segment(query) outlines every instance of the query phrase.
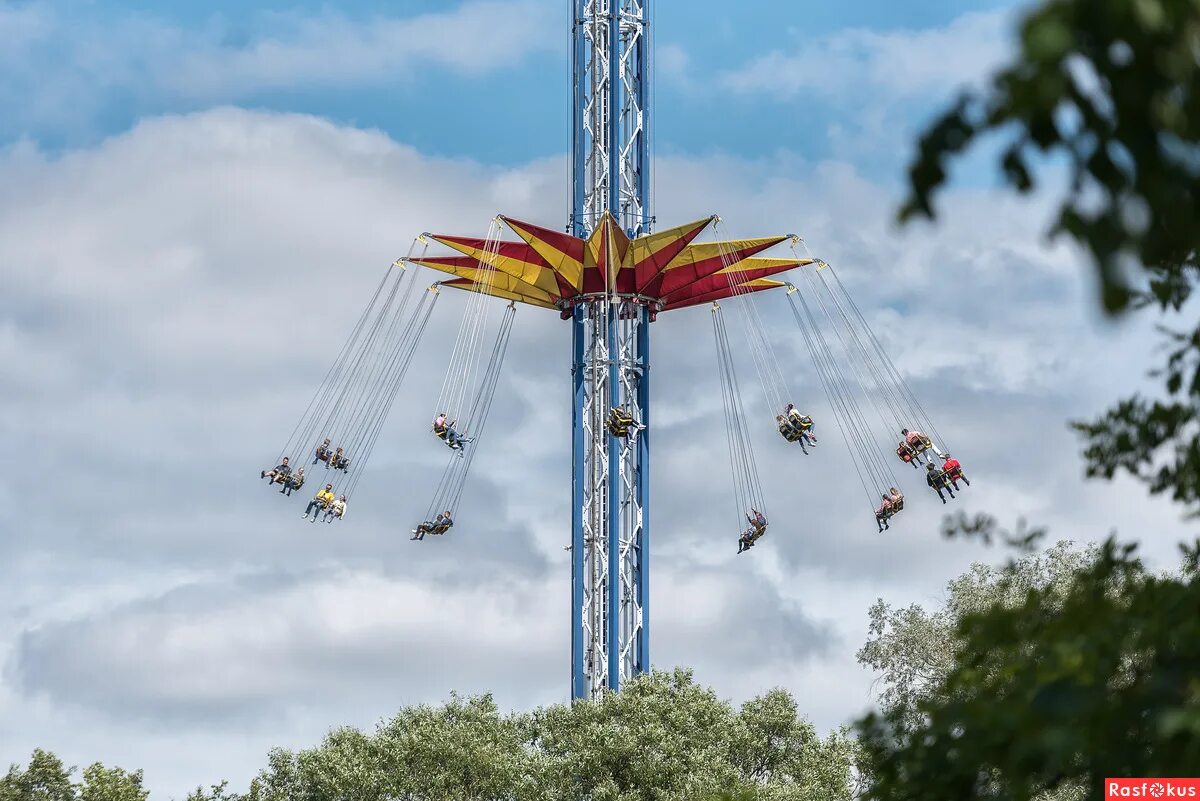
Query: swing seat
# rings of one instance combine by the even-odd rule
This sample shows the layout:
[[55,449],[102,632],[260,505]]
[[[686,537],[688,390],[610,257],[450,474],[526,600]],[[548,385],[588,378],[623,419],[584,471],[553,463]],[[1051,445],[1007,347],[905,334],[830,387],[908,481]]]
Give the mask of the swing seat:
[[794,443],[799,441],[803,438],[804,434],[803,430],[799,429],[790,424],[785,427],[781,427],[780,430],[781,435],[789,442]]
[[802,415],[799,417],[789,417],[789,424],[801,431],[806,432],[813,427],[813,421],[811,417],[806,415]]
[[915,442],[909,442],[906,440],[902,445],[912,451],[914,455],[919,455],[932,447],[932,441],[927,436],[919,439]]
[[883,521],[889,520],[904,509],[904,500],[902,499],[897,501],[893,501],[889,508],[881,513],[877,510],[876,514],[877,518]]
[[623,438],[628,436],[630,427],[634,424],[634,417],[619,407],[614,407],[610,411],[607,421],[607,429],[614,437]]

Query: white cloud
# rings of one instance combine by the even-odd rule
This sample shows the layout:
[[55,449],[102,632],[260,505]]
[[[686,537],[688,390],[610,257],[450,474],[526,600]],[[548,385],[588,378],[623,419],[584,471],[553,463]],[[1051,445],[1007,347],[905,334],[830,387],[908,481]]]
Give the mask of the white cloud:
[[403,18],[379,17],[357,21],[328,12],[320,16],[292,19],[281,17],[283,32],[234,46],[210,42],[193,42],[159,79],[166,88],[201,97],[241,95],[263,89],[311,85],[334,86],[394,79],[429,64],[471,74],[513,66],[531,51],[559,47],[558,39],[552,35],[559,21],[548,4],[531,0],[474,0],[452,9]]
[[1013,16],[1011,10],[966,13],[941,28],[880,31],[868,29],[846,29],[816,38],[801,38],[788,50],[773,50],[721,76],[720,85],[735,91],[792,97],[799,94],[843,100],[847,105],[859,103],[866,96],[882,106],[922,99],[931,92],[941,94],[954,87],[979,81],[991,72],[1008,52]]
[[1010,51],[1016,13],[1011,9],[966,13],[937,28],[878,30],[859,28],[842,29],[817,37],[806,37],[792,29],[784,32],[791,44],[769,50],[739,66],[723,66],[709,83],[678,81],[684,85],[711,87],[766,107],[771,112],[787,107],[787,126],[808,127],[827,141],[828,151],[840,159],[894,168],[895,160],[908,154],[896,150],[898,142],[906,145],[922,120],[947,103],[965,86],[978,86],[999,66]]
[[[500,171],[467,161],[429,158],[389,138],[307,117],[220,109],[150,120],[91,149],[50,159],[28,144],[0,156],[0,439],[23,459],[0,507],[0,607],[0,752],[18,757],[37,745],[59,750],[70,763],[104,759],[147,768],[152,788],[173,793],[225,776],[244,783],[270,745],[304,745],[338,722],[366,725],[404,703],[484,687],[516,706],[562,698],[567,678],[568,331],[555,314],[521,310],[500,395],[456,534],[436,543],[410,544],[404,532],[424,510],[439,456],[426,424],[462,299],[447,292],[347,522],[329,527],[301,523],[299,508],[256,482],[382,271],[421,229],[481,233],[497,210],[557,227],[564,217],[562,158]],[[1150,349],[1144,326],[1099,333],[1082,313],[1090,299],[1073,253],[1038,241],[1045,211],[983,191],[953,191],[942,228],[897,234],[889,223],[895,198],[845,165],[705,157],[661,160],[657,212],[664,224],[720,211],[734,235],[795,230],[838,268],[976,480],[956,507],[1049,523],[1057,536],[1091,539],[1115,524],[1131,535],[1153,530],[1152,555],[1171,555],[1176,512],[1127,485],[1083,485],[1066,417],[1102,406]],[[736,556],[706,310],[665,315],[654,324],[655,396],[653,619],[655,665],[692,664],[701,679],[736,699],[781,682],[795,691],[823,729],[845,721],[866,703],[871,677],[853,666],[870,599],[927,600],[973,558],[1000,555],[936,537],[942,506],[914,485],[905,519],[878,537],[780,296],[760,299],[795,393],[827,435],[808,459],[771,437],[758,452],[777,518],[766,541],[748,556]],[[228,710],[258,704],[253,721]]]
[[99,7],[68,12],[46,2],[0,12],[0,102],[9,112],[0,123],[0,135],[47,128],[58,133],[88,128],[99,114],[122,105],[176,108],[235,101],[269,90],[300,90],[366,86],[405,81],[430,68],[471,75],[512,68],[533,53],[561,49],[562,37],[554,35],[563,22],[552,5],[536,0],[470,0],[445,9],[405,17],[385,15],[357,18],[329,8],[316,14],[276,13],[250,18],[250,31],[232,31],[219,15],[200,26],[183,27],[158,16],[109,13]]

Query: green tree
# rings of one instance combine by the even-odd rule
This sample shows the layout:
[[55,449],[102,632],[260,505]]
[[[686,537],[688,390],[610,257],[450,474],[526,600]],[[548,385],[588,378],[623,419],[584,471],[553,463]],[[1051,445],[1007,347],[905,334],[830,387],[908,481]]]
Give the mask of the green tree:
[[419,799],[428,800],[514,798],[527,778],[528,758],[523,716],[503,717],[489,695],[463,699],[456,695],[442,707],[412,706],[381,725],[373,736],[349,727],[333,730],[320,746],[294,753],[279,749],[270,753],[268,766],[250,788],[249,797],[255,801],[298,801],[305,799],[368,801],[375,799]]
[[74,801],[74,787],[70,779],[73,769],[66,768],[58,756],[40,749],[35,749],[26,768],[22,771],[18,765],[11,765],[8,772],[0,782],[0,801]]
[[901,607],[890,606],[881,598],[869,609],[869,638],[856,656],[859,662],[879,674],[879,710],[898,729],[909,733],[922,723],[921,705],[942,695],[949,676],[956,667],[961,645],[959,627],[969,616],[984,613],[994,606],[1010,610],[1024,603],[1030,591],[1042,592],[1048,604],[1057,605],[1074,584],[1079,571],[1094,563],[1100,553],[1098,546],[1078,549],[1065,540],[1044,551],[1024,555],[1000,568],[979,562],[946,585],[943,605],[930,611],[917,604]]
[[0,779],[0,801],[146,801],[149,792],[144,789],[142,771],[128,772],[120,768],[107,768],[97,762],[84,769],[81,782],[75,784],[71,778],[76,769],[66,767],[56,755],[36,748],[24,770],[18,765],[10,766],[8,773]]
[[[186,796],[186,801],[243,801],[250,798],[258,798],[253,795],[242,796],[228,791],[228,782],[224,781],[217,784],[212,785],[206,790],[202,787],[198,787]],[[254,789],[252,784],[252,794]]]
[[725,793],[741,798],[776,799],[837,799],[850,797],[854,743],[838,732],[822,741],[810,723],[801,717],[790,694],[776,689],[746,702],[739,711],[693,680],[691,672],[679,669],[673,672],[655,672],[629,683],[619,694],[610,694],[600,700],[553,706],[534,715],[535,745],[542,754],[548,798],[638,801],[645,799],[697,799]]
[[144,773],[140,770],[131,773],[119,768],[107,768],[97,762],[84,769],[82,776],[83,780],[78,789],[77,801],[147,801],[149,793],[143,786]]
[[866,766],[872,778],[868,799],[1034,799],[1048,796],[1103,798],[1102,780],[1108,776],[1186,776],[1200,761],[1200,591],[1196,568],[1198,549],[1190,552],[1180,575],[1157,576],[1147,573],[1129,547],[1110,540],[1073,575],[1063,574],[1064,580],[1023,582],[1000,579],[1002,591],[991,606],[968,610],[955,621],[952,639],[955,660],[946,674],[860,723]]
[[821,739],[786,692],[774,689],[736,709],[681,670],[670,673],[653,673],[630,682],[621,692],[598,700],[548,706],[527,714],[502,715],[490,696],[456,697],[441,707],[410,706],[369,734],[353,729],[336,729],[317,747],[296,752],[272,751],[266,768],[248,789],[246,801],[335,801],[487,799],[654,801],[691,800],[728,792],[744,798],[796,801],[833,801],[850,798],[856,742],[843,732]]

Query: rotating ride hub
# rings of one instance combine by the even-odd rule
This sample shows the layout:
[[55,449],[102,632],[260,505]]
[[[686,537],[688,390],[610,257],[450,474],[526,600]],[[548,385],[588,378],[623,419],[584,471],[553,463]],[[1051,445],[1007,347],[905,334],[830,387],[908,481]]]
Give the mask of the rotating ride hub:
[[[649,668],[649,462],[651,435],[648,429],[650,372],[649,325],[659,314],[737,295],[785,286],[769,277],[808,263],[809,259],[764,257],[756,255],[790,239],[787,235],[700,243],[693,241],[718,220],[713,216],[656,233],[630,237],[611,214],[602,211],[586,239],[506,217],[498,218],[517,238],[499,241],[428,233],[425,237],[450,249],[455,255],[413,257],[412,262],[453,275],[440,285],[485,294],[555,311],[571,323],[573,347],[573,589],[573,697],[592,697]],[[613,408],[633,418],[632,435],[618,438],[607,430]]]

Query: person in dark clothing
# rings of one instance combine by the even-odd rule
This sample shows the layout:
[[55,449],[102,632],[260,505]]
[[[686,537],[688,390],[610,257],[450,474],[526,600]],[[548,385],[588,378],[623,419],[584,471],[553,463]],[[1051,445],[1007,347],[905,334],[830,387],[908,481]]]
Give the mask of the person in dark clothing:
[[423,540],[426,534],[440,535],[446,533],[453,525],[452,513],[448,510],[439,514],[431,521],[426,521],[419,524],[417,528],[412,530],[414,536],[409,539],[413,540]]
[[295,474],[290,475],[284,482],[284,486],[279,492],[289,497],[293,491],[301,488],[305,481],[305,467],[299,467]]
[[759,538],[764,535],[768,524],[767,517],[757,510],[752,509],[751,514],[747,514],[747,519],[749,526],[742,534],[739,539],[739,545],[738,552],[739,554],[754,546]]
[[954,493],[944,473],[940,471],[931,463],[926,465],[927,471],[927,484],[936,491],[943,504],[947,502],[943,494],[943,490],[947,491],[951,498],[955,498]]
[[289,461],[289,457],[284,456],[280,464],[269,470],[260,471],[260,478],[269,478],[272,483],[284,483],[291,474],[292,470]]

